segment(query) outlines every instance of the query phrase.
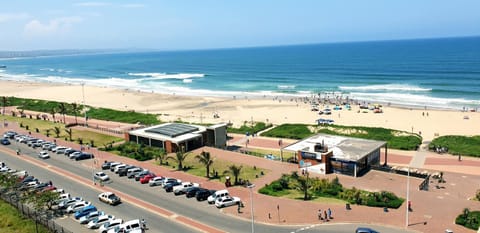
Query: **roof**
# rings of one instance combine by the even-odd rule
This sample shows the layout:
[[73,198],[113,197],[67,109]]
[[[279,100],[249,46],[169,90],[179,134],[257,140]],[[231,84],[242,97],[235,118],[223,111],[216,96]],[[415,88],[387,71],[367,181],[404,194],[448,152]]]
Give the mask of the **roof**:
[[383,146],[387,143],[384,141],[380,141],[347,137],[324,134],[318,134],[313,136],[295,143],[283,148],[284,150],[295,151],[305,151],[314,152],[314,146],[317,144],[322,144],[326,145],[330,151],[333,151],[333,157],[341,160],[356,161],[361,159],[375,150]]
[[158,125],[140,129],[137,129],[129,132],[130,135],[133,135],[146,138],[150,138],[155,140],[166,141],[170,141],[174,143],[178,143],[190,140],[195,138],[202,137],[201,133],[206,132],[206,127],[197,125],[191,125],[176,123],[166,123],[164,124]]

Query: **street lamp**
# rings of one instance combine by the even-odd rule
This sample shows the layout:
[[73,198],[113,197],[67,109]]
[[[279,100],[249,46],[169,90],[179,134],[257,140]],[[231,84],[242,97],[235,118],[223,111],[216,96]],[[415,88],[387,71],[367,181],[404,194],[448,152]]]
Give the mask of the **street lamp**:
[[407,203],[406,212],[406,228],[408,228],[409,224],[409,195],[410,179],[409,180],[410,172],[410,167],[408,167],[407,176],[407,190],[406,199]]
[[251,184],[246,187],[249,188],[250,192],[251,209],[251,231],[252,233],[256,232],[254,230],[254,215],[253,198],[253,192],[252,190],[255,186],[255,184]]

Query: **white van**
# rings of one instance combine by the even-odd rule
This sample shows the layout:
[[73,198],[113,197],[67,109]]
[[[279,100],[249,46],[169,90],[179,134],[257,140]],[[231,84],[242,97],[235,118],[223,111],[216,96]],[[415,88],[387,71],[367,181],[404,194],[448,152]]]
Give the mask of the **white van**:
[[109,230],[108,233],[125,232],[131,233],[135,232],[142,232],[142,230],[141,223],[139,219],[134,219],[136,220],[131,220],[124,223],[120,225],[121,226]]
[[228,190],[224,189],[226,190],[219,190],[217,191],[213,194],[207,198],[207,202],[210,204],[214,204],[217,198],[223,197],[225,196],[229,196],[229,194]]

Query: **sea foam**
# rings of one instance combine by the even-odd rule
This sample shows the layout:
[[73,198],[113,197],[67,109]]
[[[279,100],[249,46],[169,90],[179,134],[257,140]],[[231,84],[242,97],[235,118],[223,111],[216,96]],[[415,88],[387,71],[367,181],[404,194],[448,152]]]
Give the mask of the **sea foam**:
[[193,73],[178,73],[174,74],[162,73],[129,73],[127,74],[131,76],[146,77],[141,79],[142,80],[151,80],[170,79],[184,79],[197,78],[201,78],[205,77],[205,74]]
[[337,87],[341,90],[348,91],[404,91],[421,92],[425,92],[432,91],[432,89],[430,88],[424,88],[412,85],[400,84],[387,84],[383,85],[375,85],[355,86],[341,86]]

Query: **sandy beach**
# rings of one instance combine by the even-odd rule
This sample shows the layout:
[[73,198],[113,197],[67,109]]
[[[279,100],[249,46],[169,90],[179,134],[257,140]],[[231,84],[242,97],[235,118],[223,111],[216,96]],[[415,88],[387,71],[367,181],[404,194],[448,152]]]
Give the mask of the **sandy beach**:
[[[276,124],[289,123],[298,123],[315,124],[317,118],[333,119],[335,124],[392,128],[421,134],[426,142],[437,136],[446,135],[480,135],[480,112],[469,112],[427,109],[415,109],[386,106],[382,107],[383,113],[364,112],[357,106],[352,106],[352,110],[334,110],[331,115],[321,115],[311,109],[310,103],[298,101],[285,97],[262,97],[254,99],[244,96],[237,96],[230,98],[189,96],[185,93],[165,94],[138,92],[138,91],[91,86],[85,86],[83,90],[81,85],[0,81],[0,90],[1,96],[13,96],[22,98],[43,99],[83,104],[83,97],[86,105],[124,110],[133,110],[138,112],[160,114],[161,121],[171,121],[180,119],[184,121],[198,123],[207,123],[229,122],[238,127],[246,122],[258,121]],[[219,117],[214,119],[215,112]],[[327,107],[320,105],[320,109]]]

